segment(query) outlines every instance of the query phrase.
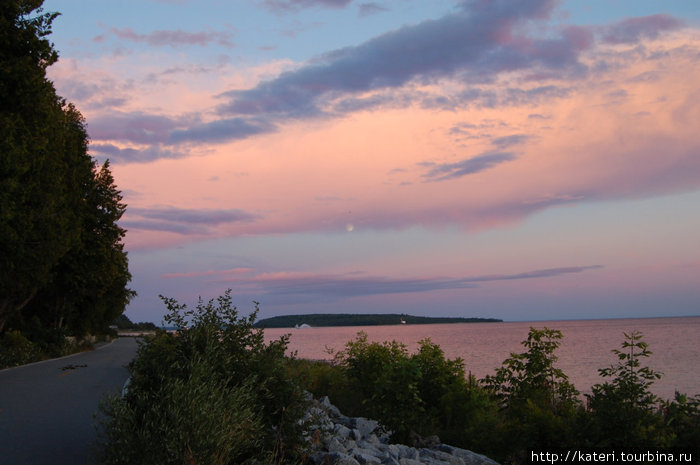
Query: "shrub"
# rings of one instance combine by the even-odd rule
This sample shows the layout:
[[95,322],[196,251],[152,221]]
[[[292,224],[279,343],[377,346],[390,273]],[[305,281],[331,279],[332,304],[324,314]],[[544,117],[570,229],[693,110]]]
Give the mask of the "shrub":
[[349,389],[360,394],[362,400],[357,414],[375,418],[392,431],[395,440],[406,441],[411,431],[416,429],[423,409],[423,403],[418,390],[420,374],[417,364],[409,356],[405,346],[395,341],[380,343],[368,342],[367,333],[360,332],[355,340],[347,343],[344,350],[336,354],[334,362],[344,370],[349,380]]
[[700,457],[700,394],[690,398],[686,395],[676,392],[673,400],[663,402],[663,416],[666,427],[670,429],[673,440],[670,448],[685,451],[691,451],[695,457]]
[[494,376],[486,376],[483,381],[485,385],[501,402],[503,407],[510,407],[523,402],[532,401],[544,406],[548,406],[553,410],[570,403],[576,403],[579,392],[569,383],[568,378],[562,371],[554,366],[558,358],[553,354],[559,346],[562,335],[561,331],[545,328],[538,330],[531,327],[526,340],[521,343],[528,351],[519,354],[513,353],[505,360]]
[[356,416],[364,414],[361,405],[364,397],[358,391],[351,387],[351,382],[346,372],[338,365],[332,362],[324,361],[298,359],[294,358],[287,361],[287,369],[290,377],[297,380],[303,388],[317,398],[327,396],[340,411],[349,416]]
[[[344,350],[335,355],[334,366],[340,368],[347,380],[347,398],[360,397],[362,402],[355,402],[356,414],[375,418],[393,433],[393,441],[409,442],[414,433],[424,436],[436,435],[456,446],[465,447],[484,448],[486,436],[490,436],[496,427],[495,416],[495,404],[475,382],[473,378],[466,377],[462,359],[448,360],[441,348],[429,339],[420,340],[417,353],[409,354],[405,346],[395,341],[379,343],[369,342],[366,334],[361,332],[354,341],[348,342]],[[341,395],[336,405],[340,406],[345,396]]]
[[209,368],[203,362],[196,362],[190,367],[190,375],[186,378],[176,378],[162,385],[155,391],[134,390],[125,398],[117,397],[109,398],[103,408],[103,412],[112,418],[105,432],[106,446],[103,450],[103,461],[107,464],[219,464],[238,463],[256,454],[260,449],[259,439],[263,434],[260,412],[254,411],[255,400],[252,385],[232,386],[229,380],[212,378]]
[[501,433],[510,438],[496,456],[497,459],[518,463],[525,461],[528,450],[542,450],[571,447],[579,444],[579,427],[585,414],[582,404],[577,397],[579,393],[561,370],[555,367],[557,359],[555,352],[559,346],[562,335],[561,331],[545,328],[539,330],[531,327],[527,339],[521,343],[528,350],[522,353],[513,353],[503,363],[494,376],[488,376],[483,379],[484,386],[500,404],[503,423]]
[[[247,318],[239,317],[228,290],[224,295],[205,304],[201,299],[195,309],[189,309],[173,299],[163,298],[169,312],[164,320],[178,329],[176,334],[159,331],[139,347],[137,356],[130,366],[131,382],[125,398],[112,398],[105,403],[104,440],[100,446],[106,463],[237,463],[253,460],[278,463],[298,459],[303,452],[305,427],[301,420],[307,408],[307,399],[299,384],[288,376],[285,354],[288,337],[265,344],[263,331],[252,328],[259,307]],[[158,446],[150,445],[147,439],[166,436],[173,438]],[[123,449],[134,449],[134,454],[124,458]],[[159,453],[151,461],[139,457]],[[158,452],[141,450],[145,448],[157,448]]]
[[11,330],[4,333],[0,339],[0,368],[13,367],[40,360],[41,354],[39,349],[19,331],[15,330]]
[[625,340],[622,344],[622,350],[613,350],[618,359],[618,364],[599,370],[600,375],[611,380],[593,386],[591,395],[587,395],[592,416],[591,437],[597,447],[626,447],[630,448],[667,447],[669,443],[659,411],[661,404],[660,398],[651,393],[650,388],[654,381],[661,378],[661,374],[641,364],[641,359],[648,357],[653,353],[648,348],[648,344],[642,340],[642,334],[636,331],[629,334],[624,333]]

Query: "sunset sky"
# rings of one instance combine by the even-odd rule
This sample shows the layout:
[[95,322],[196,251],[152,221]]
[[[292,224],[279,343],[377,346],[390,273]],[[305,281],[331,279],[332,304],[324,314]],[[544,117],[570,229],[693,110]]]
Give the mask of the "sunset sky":
[[160,322],[165,310],[159,293],[189,304],[218,296],[230,287],[241,312],[248,313],[254,300],[261,302],[261,316],[326,312],[397,313],[529,320],[700,315],[700,3],[696,0],[494,0],[456,1],[440,0],[48,0],[44,10],[60,12],[51,35],[61,59],[48,70],[59,94],[75,104],[86,117],[94,158],[109,161],[128,208],[122,220],[133,279],[131,287],[139,293],[125,312],[132,320]]

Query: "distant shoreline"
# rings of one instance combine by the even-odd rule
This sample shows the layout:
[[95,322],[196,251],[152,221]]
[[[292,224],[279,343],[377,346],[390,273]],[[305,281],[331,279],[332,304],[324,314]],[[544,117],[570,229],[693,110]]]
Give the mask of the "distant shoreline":
[[306,327],[372,326],[399,325],[468,323],[486,323],[503,322],[503,319],[489,318],[437,317],[429,317],[400,314],[302,314],[279,316],[262,319],[255,323],[255,328],[283,328]]

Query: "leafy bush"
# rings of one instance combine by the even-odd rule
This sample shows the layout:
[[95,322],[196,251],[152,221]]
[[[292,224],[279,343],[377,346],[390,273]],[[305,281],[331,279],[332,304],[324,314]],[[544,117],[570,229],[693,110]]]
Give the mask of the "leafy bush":
[[[101,445],[103,459],[107,464],[158,463],[238,463],[255,460],[277,463],[298,459],[303,452],[305,429],[301,419],[306,411],[307,399],[299,384],[288,376],[285,354],[288,341],[287,337],[265,344],[263,331],[252,328],[259,307],[247,318],[239,317],[228,290],[224,295],[205,304],[201,299],[196,308],[191,310],[172,299],[163,298],[169,312],[164,320],[178,329],[176,335],[161,331],[139,347],[136,359],[130,364],[131,382],[125,398],[110,398],[104,405],[104,440]],[[151,443],[151,438],[166,438],[161,439]]]
[[404,345],[395,341],[381,343],[369,343],[366,333],[359,333],[355,341],[348,342],[344,351],[336,354],[336,361],[343,367],[351,381],[351,387],[363,396],[362,411],[370,413],[393,432],[396,439],[407,440],[410,431],[416,429],[424,409],[418,388],[421,375],[416,362],[410,358]]
[[19,331],[15,330],[11,330],[4,333],[0,339],[0,369],[17,366],[40,360],[41,354],[39,349]]
[[494,376],[486,376],[483,381],[486,387],[495,394],[504,407],[511,407],[524,402],[530,401],[555,409],[565,404],[576,403],[579,392],[569,383],[568,378],[562,371],[554,366],[558,358],[553,354],[559,346],[562,335],[561,331],[545,328],[538,330],[531,327],[526,340],[521,343],[528,351],[519,354],[513,353],[505,360]]
[[66,334],[64,328],[57,328],[42,326],[35,326],[35,329],[32,335],[32,339],[45,357],[50,358],[54,358],[69,354],[71,349],[66,338]]
[[115,397],[108,400],[102,411],[113,419],[106,430],[105,437],[108,446],[104,448],[103,461],[108,464],[230,464],[255,455],[260,449],[259,438],[263,435],[261,413],[254,411],[255,398],[252,385],[231,386],[228,380],[211,378],[209,368],[203,362],[195,362],[190,368],[190,376],[184,379],[176,378],[162,385],[154,393],[136,389],[127,398]]
[[669,428],[673,439],[671,445],[672,449],[692,452],[696,458],[700,456],[700,394],[692,397],[676,392],[673,400],[662,402],[662,408],[664,425]]
[[298,359],[294,358],[287,361],[287,369],[290,377],[297,380],[302,386],[316,398],[327,396],[340,411],[349,416],[357,416],[363,414],[362,406],[363,396],[351,386],[351,382],[346,372],[336,363],[325,361]]
[[563,336],[561,331],[548,328],[536,329],[531,327],[527,339],[521,343],[528,350],[522,353],[513,353],[503,363],[493,376],[486,376],[483,381],[485,388],[495,396],[501,406],[502,432],[509,440],[497,454],[497,459],[518,463],[524,461],[529,450],[542,450],[571,447],[580,444],[579,432],[585,413],[578,397],[579,393],[561,370],[555,367],[557,359],[555,353]]
[[600,376],[612,379],[601,384],[597,384],[592,387],[592,394],[588,395],[589,406],[592,416],[592,434],[595,445],[603,447],[626,447],[633,448],[656,447],[665,447],[670,446],[660,413],[661,400],[651,392],[650,387],[654,381],[661,378],[661,374],[641,364],[641,358],[649,357],[652,353],[648,348],[648,344],[642,340],[642,334],[636,331],[629,334],[624,333],[625,340],[622,344],[622,350],[613,350],[618,359],[618,364],[599,370]]
[[[402,442],[409,442],[415,433],[424,436],[437,435],[444,440],[449,439],[451,444],[464,447],[483,446],[484,433],[489,434],[497,426],[494,422],[495,404],[475,382],[473,378],[466,376],[462,359],[447,360],[441,348],[429,339],[420,340],[417,353],[409,354],[405,346],[395,341],[379,343],[369,342],[366,334],[361,332],[354,341],[348,342],[344,350],[336,354],[334,364],[343,374],[334,379],[346,379],[348,397],[357,399],[359,394],[361,402],[354,401],[354,414],[372,417],[378,420],[393,433],[393,439]],[[329,394],[332,400],[342,409],[343,395],[338,396],[338,400]],[[336,388],[344,383],[335,383]]]

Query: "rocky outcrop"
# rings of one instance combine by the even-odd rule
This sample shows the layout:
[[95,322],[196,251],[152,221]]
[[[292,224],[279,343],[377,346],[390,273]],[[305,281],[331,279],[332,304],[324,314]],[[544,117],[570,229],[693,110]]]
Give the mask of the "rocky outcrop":
[[307,419],[313,424],[311,459],[317,465],[486,465],[498,465],[496,462],[482,455],[466,450],[439,443],[438,437],[416,438],[416,448],[400,444],[389,444],[389,436],[380,426],[377,421],[359,417],[355,418],[345,416],[324,397],[321,401],[314,400]]

